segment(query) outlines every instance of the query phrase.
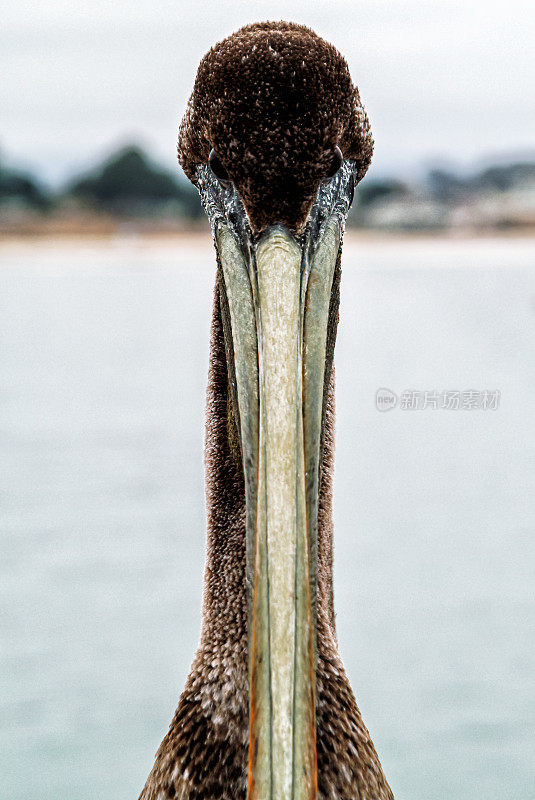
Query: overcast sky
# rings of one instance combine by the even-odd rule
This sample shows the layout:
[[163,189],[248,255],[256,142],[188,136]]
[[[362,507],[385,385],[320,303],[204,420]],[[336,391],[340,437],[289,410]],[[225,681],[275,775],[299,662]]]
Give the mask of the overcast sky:
[[535,7],[530,2],[479,0],[338,0],[334,2],[307,0],[212,0],[208,2],[174,0],[15,0],[3,6],[0,36],[0,152],[13,163],[35,168],[50,180],[58,181],[77,168],[87,166],[122,142],[137,141],[148,146],[159,160],[174,166],[178,125],[201,57],[211,45],[247,22],[269,19],[286,19],[306,23],[344,53],[371,120],[376,142],[375,174],[393,171],[405,175],[438,159],[465,166],[488,157],[535,153]]

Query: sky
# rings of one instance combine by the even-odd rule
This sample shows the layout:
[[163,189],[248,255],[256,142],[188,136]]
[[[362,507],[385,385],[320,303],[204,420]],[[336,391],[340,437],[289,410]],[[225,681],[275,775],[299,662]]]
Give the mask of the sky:
[[213,2],[174,0],[19,0],[3,6],[0,38],[0,156],[13,164],[34,169],[48,182],[59,183],[75,171],[92,165],[115,148],[134,141],[146,146],[163,164],[175,168],[177,131],[201,56],[216,42],[248,22],[270,19],[285,19],[305,23],[336,46],[345,55],[371,121],[376,144],[373,168],[375,175],[392,174],[407,177],[435,163],[467,170],[488,160],[535,156],[535,8],[528,0],[493,0],[344,0],[317,2],[310,0],[222,0]]

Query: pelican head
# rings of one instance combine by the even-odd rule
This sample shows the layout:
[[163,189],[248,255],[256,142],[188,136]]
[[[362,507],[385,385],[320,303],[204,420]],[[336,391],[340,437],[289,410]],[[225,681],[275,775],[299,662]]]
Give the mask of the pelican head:
[[194,88],[180,132],[179,159],[186,174],[199,187],[206,203],[205,183],[213,183],[209,193],[216,205],[223,202],[239,209],[253,235],[276,223],[282,224],[295,233],[302,232],[311,215],[313,204],[319,203],[319,212],[327,201],[327,193],[318,194],[319,188],[328,186],[344,164],[345,185],[362,179],[371,161],[373,143],[368,119],[360,101],[358,90],[353,86],[346,62],[336,49],[304,26],[281,22],[248,25],[213,47],[200,63]]
[[304,26],[282,22],[248,25],[213,47],[201,62],[179,136],[178,153],[183,170],[198,189],[212,229],[218,259],[208,411],[207,462],[209,532],[202,640],[188,685],[143,797],[160,798],[159,787],[173,784],[168,796],[262,800],[314,800],[318,797],[384,800],[392,796],[357,708],[337,652],[333,609],[330,505],[333,355],[338,315],[341,246],[346,219],[355,187],[369,167],[373,146],[368,120],[345,61],[336,49]]

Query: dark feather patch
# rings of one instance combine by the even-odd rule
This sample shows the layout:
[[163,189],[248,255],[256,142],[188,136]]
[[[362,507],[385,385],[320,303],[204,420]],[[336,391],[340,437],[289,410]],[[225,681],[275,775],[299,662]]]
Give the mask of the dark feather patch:
[[200,63],[193,92],[180,129],[178,148],[179,160],[189,178],[194,181],[196,165],[208,162],[212,148],[242,198],[253,228],[258,230],[273,222],[282,222],[292,229],[299,229],[306,219],[320,182],[331,171],[337,145],[345,158],[356,161],[358,181],[364,176],[371,160],[373,141],[368,120],[344,59],[336,49],[305,26],[283,22],[248,25],[212,48]]

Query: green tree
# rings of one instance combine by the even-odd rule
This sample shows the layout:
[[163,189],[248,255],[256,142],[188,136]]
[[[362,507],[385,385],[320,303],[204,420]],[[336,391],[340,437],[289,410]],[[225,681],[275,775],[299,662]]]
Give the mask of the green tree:
[[50,204],[50,198],[47,193],[29,174],[8,168],[0,162],[0,205],[14,203],[23,205],[40,210],[46,210]]
[[125,211],[146,210],[151,207],[157,209],[171,201],[176,201],[181,208],[184,215],[190,217],[200,216],[201,211],[200,202],[196,191],[183,180],[176,178],[170,173],[153,165],[139,147],[131,146],[116,153],[94,172],[75,181],[68,192],[92,205],[107,209]]

